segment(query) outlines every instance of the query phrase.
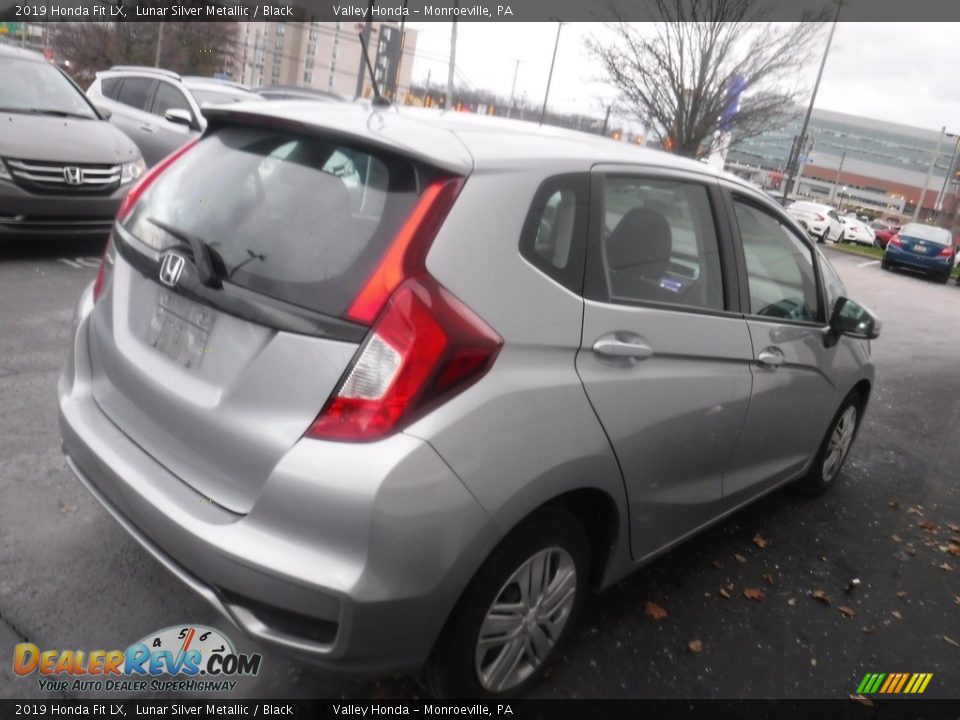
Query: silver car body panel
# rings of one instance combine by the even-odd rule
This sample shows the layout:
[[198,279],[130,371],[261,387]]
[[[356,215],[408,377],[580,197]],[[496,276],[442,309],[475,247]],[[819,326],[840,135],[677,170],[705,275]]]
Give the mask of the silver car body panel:
[[[600,163],[693,174],[768,203],[750,186],[700,163],[579,133],[463,114],[389,110],[291,101],[211,110],[210,125],[278,118],[289,125],[358,139],[467,176],[467,181],[426,257],[427,271],[501,336],[504,344],[492,368],[478,382],[395,434],[373,443],[330,442],[301,438],[357,350],[354,344],[282,333],[220,314],[211,329],[209,358],[189,369],[151,348],[146,331],[161,288],[117,256],[112,279],[95,307],[87,291],[77,312],[75,342],[58,391],[64,447],[74,472],[144,546],[251,636],[334,669],[410,670],[421,665],[469,580],[501,538],[537,508],[575,490],[605,497],[612,517],[600,586],[611,584],[654,555],[805,470],[834,411],[855,383],[873,380],[868,342],[846,338],[825,349],[825,328],[756,321],[736,313],[700,314],[665,308],[627,308],[589,301],[543,274],[518,253],[518,239],[533,197],[544,178],[560,173],[588,173]],[[631,366],[598,359],[590,349],[597,336],[626,329],[645,337],[656,352]],[[757,348],[775,341],[788,357],[775,372],[755,365]],[[308,632],[310,621],[331,632],[319,640]]]

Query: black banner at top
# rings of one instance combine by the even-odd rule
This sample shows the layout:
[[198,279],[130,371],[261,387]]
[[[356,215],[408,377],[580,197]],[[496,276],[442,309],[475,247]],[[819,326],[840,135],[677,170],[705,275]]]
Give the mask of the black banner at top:
[[[330,21],[362,21],[463,22],[509,22],[548,21],[605,22],[615,20],[638,22],[664,19],[664,13],[657,0],[114,0],[0,0],[0,22],[106,21],[276,21],[299,20]],[[960,3],[953,0],[844,0],[840,17],[842,21],[910,22],[928,21],[960,21]],[[790,21],[833,18],[837,0],[757,0],[753,19],[760,21]],[[665,0],[668,16],[683,20],[697,19],[694,8],[697,0]]]

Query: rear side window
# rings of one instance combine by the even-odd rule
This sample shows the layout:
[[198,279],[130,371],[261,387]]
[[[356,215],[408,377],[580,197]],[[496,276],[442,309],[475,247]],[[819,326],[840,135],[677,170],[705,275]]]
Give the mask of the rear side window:
[[626,304],[651,302],[672,304],[717,311],[725,310],[722,275],[717,236],[708,193],[704,185],[688,182],[637,177],[615,176],[606,178],[603,200],[602,252],[609,302]]
[[178,231],[194,235],[208,245],[216,271],[225,281],[304,308],[341,317],[373,271],[412,207],[419,187],[429,180],[430,169],[418,168],[402,157],[318,137],[293,135],[281,130],[245,127],[226,127],[205,138],[159,177],[128,220],[127,230],[158,251],[183,243],[149,221],[155,219]]
[[578,294],[582,290],[589,204],[589,176],[585,174],[569,174],[548,179],[537,190],[522,231],[520,246],[521,255],[543,272]]
[[127,77],[123,79],[122,83],[117,94],[117,101],[139,110],[145,110],[154,81],[146,78]]

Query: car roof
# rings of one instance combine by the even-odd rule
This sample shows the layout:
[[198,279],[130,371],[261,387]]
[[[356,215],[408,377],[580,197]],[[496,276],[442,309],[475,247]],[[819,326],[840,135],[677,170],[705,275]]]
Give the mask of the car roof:
[[5,57],[17,59],[44,63],[48,62],[41,54],[13,46],[6,43],[0,42],[0,57]]
[[183,76],[181,80],[185,86],[191,89],[203,89],[216,90],[222,92],[233,92],[237,94],[249,95],[254,94],[251,90],[241,84],[226,80],[199,76]]
[[554,166],[586,169],[595,164],[642,164],[673,169],[726,180],[759,194],[752,186],[734,175],[694,160],[596,135],[518,120],[468,113],[408,107],[377,108],[363,103],[319,103],[307,100],[287,99],[264,104],[241,104],[211,108],[205,113],[212,122],[255,122],[267,118],[280,118],[297,125],[311,126],[359,139],[390,150],[406,153],[421,160],[455,172],[467,172],[476,167],[529,165],[533,161]]

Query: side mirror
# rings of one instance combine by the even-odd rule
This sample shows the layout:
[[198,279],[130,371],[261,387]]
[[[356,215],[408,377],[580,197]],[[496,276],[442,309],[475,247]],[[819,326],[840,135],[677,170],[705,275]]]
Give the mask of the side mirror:
[[194,129],[195,124],[192,116],[189,111],[175,108],[167,110],[164,116],[167,121],[178,124],[181,124]]
[[96,110],[100,117],[104,120],[109,120],[113,113],[108,109],[104,107],[96,106]]
[[879,337],[882,324],[870,311],[845,297],[840,297],[834,304],[829,322],[831,345],[836,343],[841,335],[845,335],[856,338],[873,340]]

